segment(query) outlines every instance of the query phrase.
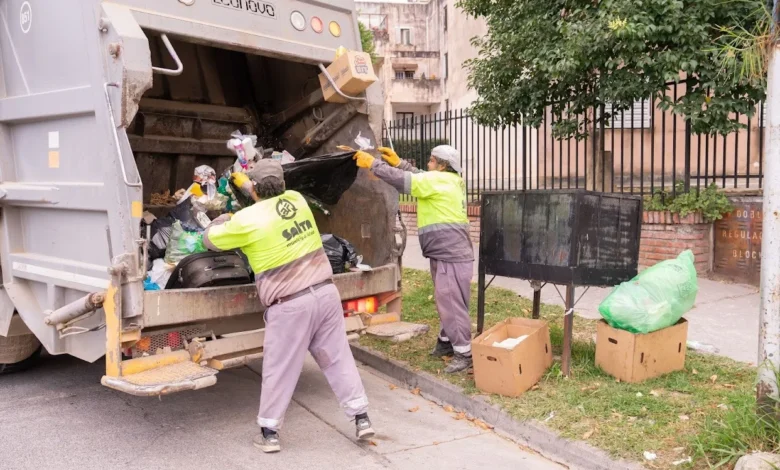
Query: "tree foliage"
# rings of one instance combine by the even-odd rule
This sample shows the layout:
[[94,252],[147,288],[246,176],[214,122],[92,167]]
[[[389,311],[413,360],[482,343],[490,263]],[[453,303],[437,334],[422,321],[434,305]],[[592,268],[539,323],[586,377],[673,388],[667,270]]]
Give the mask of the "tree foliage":
[[[752,115],[758,101],[765,97],[765,77],[764,73],[742,73],[755,68],[755,52],[734,37],[745,37],[767,25],[768,12],[763,0],[460,0],[459,5],[467,14],[486,20],[489,32],[485,37],[472,39],[479,51],[478,57],[466,63],[470,71],[469,85],[480,94],[471,111],[478,121],[487,125],[516,124],[523,119],[532,126],[540,123],[548,106],[559,119],[552,132],[560,136],[584,136],[594,117],[592,110],[611,103],[613,111],[628,110],[636,100],[652,98],[660,102],[659,106],[689,118],[694,132],[727,134],[740,127],[733,113]],[[686,92],[675,101],[665,93],[669,82],[686,82]],[[596,113],[596,122],[610,118],[609,114]]]
[[377,58],[375,49],[374,36],[372,31],[366,26],[362,22],[358,21],[359,31],[361,40],[362,50],[370,55],[372,62],[376,62]]

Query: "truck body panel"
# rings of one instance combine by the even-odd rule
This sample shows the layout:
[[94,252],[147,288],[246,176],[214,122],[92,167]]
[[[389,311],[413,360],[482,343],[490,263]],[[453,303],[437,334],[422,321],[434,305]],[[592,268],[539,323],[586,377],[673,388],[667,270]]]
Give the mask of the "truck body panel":
[[[359,132],[375,141],[367,120],[368,104],[359,100],[342,106],[318,100],[317,64],[332,62],[336,47],[361,48],[352,0],[263,2],[256,0],[57,0],[0,0],[0,241],[0,265],[3,283],[0,298],[0,335],[7,334],[15,312],[51,354],[70,354],[94,362],[119,342],[124,349],[153,329],[201,321],[220,321],[222,331],[263,324],[253,285],[190,291],[144,292],[142,282],[146,272],[141,218],[145,210],[163,216],[171,206],[151,206],[151,195],[188,186],[195,166],[208,163],[219,173],[235,160],[224,144],[233,130],[257,134],[264,145],[287,149],[298,158],[335,151],[338,144],[350,144]],[[334,233],[351,241],[375,271],[336,276],[343,300],[399,290],[400,282],[395,226],[398,193],[363,170],[328,216],[316,215],[321,233]],[[110,291],[116,289],[116,322],[106,307],[82,318],[67,331],[45,324],[46,315],[90,293]],[[296,31],[291,21],[292,11],[300,11],[308,23],[304,31]],[[322,19],[325,31],[316,34],[309,23],[314,15]],[[310,103],[292,114],[284,112],[303,99]],[[339,23],[341,34],[337,38],[328,30],[330,21]],[[250,322],[235,321],[237,317],[252,317]],[[181,73],[171,75],[181,61]]]

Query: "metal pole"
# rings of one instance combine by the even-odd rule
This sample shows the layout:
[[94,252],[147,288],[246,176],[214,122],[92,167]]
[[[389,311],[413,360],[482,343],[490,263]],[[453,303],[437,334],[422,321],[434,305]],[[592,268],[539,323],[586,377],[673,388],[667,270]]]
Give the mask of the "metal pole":
[[566,286],[566,301],[564,319],[564,331],[562,359],[562,370],[565,377],[570,377],[571,357],[571,350],[573,330],[573,313],[575,289],[573,285],[570,284]]
[[[764,157],[763,227],[760,296],[759,341],[759,352],[758,356],[759,372],[757,391],[758,404],[767,403],[767,397],[778,397],[778,389],[776,372],[780,364],[780,53],[779,44],[774,44],[772,48],[769,61],[767,89],[767,143]],[[773,16],[777,22],[777,0],[774,0]]]
[[540,281],[530,281],[531,285],[534,291],[533,297],[532,318],[535,319],[539,319],[540,317],[541,294],[541,290],[542,286]]
[[477,333],[478,335],[482,333],[484,328],[485,306],[485,269],[481,259],[478,262],[478,294],[477,317]]

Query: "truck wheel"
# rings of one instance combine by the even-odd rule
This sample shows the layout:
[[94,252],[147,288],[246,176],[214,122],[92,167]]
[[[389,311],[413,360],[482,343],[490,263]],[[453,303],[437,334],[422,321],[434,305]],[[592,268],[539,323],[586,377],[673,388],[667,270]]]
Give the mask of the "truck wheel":
[[6,374],[23,370],[32,366],[38,359],[42,350],[42,345],[34,335],[22,335],[18,336],[4,337],[0,336],[0,375]]

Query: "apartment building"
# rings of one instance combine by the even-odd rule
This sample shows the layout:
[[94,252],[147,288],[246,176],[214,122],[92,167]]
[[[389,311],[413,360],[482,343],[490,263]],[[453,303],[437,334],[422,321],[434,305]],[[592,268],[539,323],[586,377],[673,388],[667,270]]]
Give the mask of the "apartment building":
[[478,52],[470,43],[471,38],[484,34],[486,30],[484,22],[469,18],[457,9],[455,0],[432,0],[424,1],[402,0],[369,0],[356,2],[360,21],[371,29],[374,35],[377,54],[382,58],[379,76],[384,95],[386,120],[396,120],[467,107],[477,96],[468,89],[468,73],[463,64],[466,60],[475,56]]

